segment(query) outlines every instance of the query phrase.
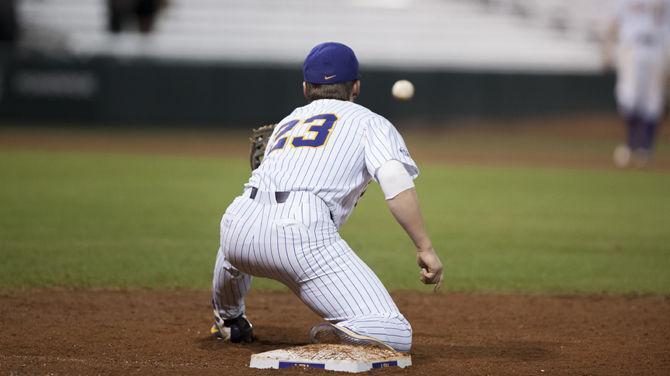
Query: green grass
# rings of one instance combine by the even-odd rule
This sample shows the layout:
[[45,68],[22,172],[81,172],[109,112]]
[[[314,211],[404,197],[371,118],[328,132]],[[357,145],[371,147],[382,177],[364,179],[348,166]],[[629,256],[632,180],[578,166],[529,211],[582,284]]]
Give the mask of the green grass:
[[[97,287],[208,288],[218,241],[218,225],[221,214],[249,176],[246,159],[52,152],[0,151],[0,157],[0,287],[64,286]],[[429,230],[446,266],[446,289],[461,291],[590,292],[614,292],[670,293],[670,174],[629,171],[595,171],[542,168],[495,168],[424,165],[418,186]],[[420,284],[410,241],[389,215],[377,186],[371,187],[341,234],[391,289],[431,290]],[[275,290],[279,284],[257,278],[256,287]]]

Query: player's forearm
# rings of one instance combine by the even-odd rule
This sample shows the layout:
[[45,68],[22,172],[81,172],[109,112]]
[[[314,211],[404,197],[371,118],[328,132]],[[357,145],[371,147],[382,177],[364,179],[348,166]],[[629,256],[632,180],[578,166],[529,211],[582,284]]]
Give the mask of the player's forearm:
[[403,228],[414,243],[418,250],[432,250],[432,244],[425,227],[421,212],[417,193],[415,188],[410,188],[400,193],[394,197],[386,201],[389,208],[396,220]]

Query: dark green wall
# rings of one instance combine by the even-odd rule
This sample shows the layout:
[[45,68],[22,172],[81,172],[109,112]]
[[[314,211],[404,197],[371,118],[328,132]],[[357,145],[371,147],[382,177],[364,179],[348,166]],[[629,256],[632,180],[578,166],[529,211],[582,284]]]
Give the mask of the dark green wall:
[[[303,104],[300,66],[246,65],[104,58],[86,59],[25,59],[10,58],[4,65],[3,91],[0,100],[0,119],[16,122],[31,122],[166,125],[251,125],[277,121],[295,107]],[[393,120],[410,119],[422,121],[443,120],[455,118],[493,118],[565,113],[604,112],[615,110],[612,92],[614,81],[611,75],[495,73],[440,71],[399,71],[363,67],[363,91],[360,103]],[[402,77],[415,83],[416,94],[412,102],[395,102],[390,95],[391,84]],[[71,79],[78,83],[72,87],[68,83]]]

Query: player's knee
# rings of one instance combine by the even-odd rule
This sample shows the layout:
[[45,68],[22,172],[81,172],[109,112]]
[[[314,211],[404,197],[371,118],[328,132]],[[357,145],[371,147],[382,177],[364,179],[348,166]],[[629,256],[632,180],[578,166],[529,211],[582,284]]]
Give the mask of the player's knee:
[[395,328],[389,333],[393,333],[393,335],[389,337],[389,341],[388,345],[392,347],[397,351],[406,352],[410,351],[412,344],[412,336],[413,334],[411,324],[406,320],[404,316],[400,315],[400,316],[396,318]]

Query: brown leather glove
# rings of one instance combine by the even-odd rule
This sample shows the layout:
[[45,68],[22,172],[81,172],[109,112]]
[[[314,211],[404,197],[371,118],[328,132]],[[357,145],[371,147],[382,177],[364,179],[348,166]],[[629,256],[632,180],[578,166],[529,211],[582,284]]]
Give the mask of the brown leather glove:
[[250,153],[250,161],[251,169],[254,170],[260,165],[264,156],[265,150],[275,127],[275,124],[270,124],[253,129],[250,139],[251,148]]

